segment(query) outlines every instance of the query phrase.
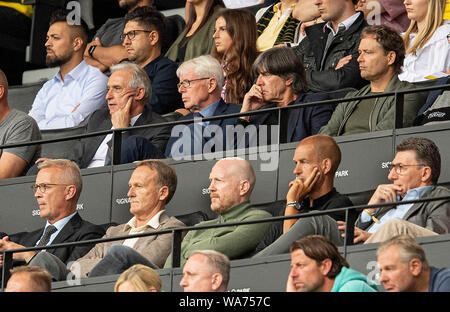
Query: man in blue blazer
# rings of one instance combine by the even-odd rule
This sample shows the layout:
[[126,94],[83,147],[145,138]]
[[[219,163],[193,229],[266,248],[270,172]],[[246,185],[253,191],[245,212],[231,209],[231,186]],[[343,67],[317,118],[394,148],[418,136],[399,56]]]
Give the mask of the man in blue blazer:
[[[226,138],[227,126],[232,126],[236,123],[236,118],[231,118],[219,119],[208,121],[202,121],[201,119],[210,117],[221,116],[240,112],[240,105],[225,103],[221,97],[221,93],[224,85],[224,77],[223,70],[219,62],[211,56],[204,55],[185,62],[181,64],[177,71],[177,75],[180,81],[178,85],[178,90],[182,96],[182,100],[186,109],[191,112],[178,120],[197,120],[199,122],[176,125],[172,130],[171,136],[167,144],[165,155],[172,158],[177,159],[185,158],[195,154],[223,151],[227,149]],[[233,150],[234,145],[227,144]]]
[[[255,83],[244,98],[241,113],[277,107],[282,107],[311,102],[322,101],[330,98],[325,94],[308,92],[305,70],[301,61],[290,48],[272,48],[259,55],[252,67],[258,76]],[[267,130],[266,134],[267,142],[259,142],[260,145],[270,144],[273,140],[270,126],[278,126],[285,131],[281,133],[281,143],[301,141],[305,137],[318,133],[319,129],[329,121],[334,108],[331,104],[302,107],[282,111],[281,125],[279,125],[278,112],[272,111],[246,116],[239,117],[236,123],[246,127],[253,124],[259,132]],[[250,136],[244,146],[254,144],[254,138]],[[261,140],[262,133],[258,133],[257,139]],[[269,126],[266,130],[261,125]]]
[[[60,243],[75,242],[100,238],[104,235],[105,231],[102,227],[83,220],[77,212],[77,202],[82,189],[82,179],[79,167],[73,161],[62,159],[44,161],[38,164],[40,170],[36,178],[36,183],[32,187],[39,206],[41,218],[46,219],[46,223],[44,227],[36,231],[19,233],[3,237],[0,241],[0,251],[28,247],[52,245]],[[86,245],[72,246],[47,250],[66,264],[79,258],[86,254],[94,246],[91,244]],[[16,264],[28,263],[38,252],[32,251],[14,253],[13,258]],[[3,258],[0,254],[0,268],[3,264]]]

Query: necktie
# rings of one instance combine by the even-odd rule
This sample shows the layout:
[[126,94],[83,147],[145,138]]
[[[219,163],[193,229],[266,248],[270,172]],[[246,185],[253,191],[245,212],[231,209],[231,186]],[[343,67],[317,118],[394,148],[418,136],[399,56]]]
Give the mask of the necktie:
[[46,246],[48,243],[52,234],[57,231],[57,228],[55,226],[51,225],[50,225],[46,227],[44,234],[42,238],[39,242],[37,246],[39,247],[42,246]]

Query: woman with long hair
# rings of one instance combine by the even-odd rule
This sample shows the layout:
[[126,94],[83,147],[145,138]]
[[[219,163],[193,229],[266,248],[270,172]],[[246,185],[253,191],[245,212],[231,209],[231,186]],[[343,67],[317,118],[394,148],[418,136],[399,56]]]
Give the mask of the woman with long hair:
[[215,42],[212,37],[214,30],[215,21],[217,17],[224,8],[224,4],[222,0],[186,0],[186,25],[183,31],[174,42],[165,55],[170,59],[178,63],[206,54],[210,54]]
[[226,79],[222,96],[227,103],[242,103],[244,96],[253,84],[252,69],[253,63],[257,56],[256,45],[257,34],[255,17],[251,12],[241,9],[226,9],[217,17],[213,37],[215,41],[215,46],[212,52],[212,56],[216,58],[222,64]]
[[409,27],[403,36],[407,54],[404,62],[403,71],[399,76],[400,80],[412,82],[422,81],[431,78],[438,77],[450,72],[450,46],[446,37],[450,32],[450,24],[444,24],[443,17],[445,6],[445,0],[405,0],[404,2],[408,16],[411,22]]

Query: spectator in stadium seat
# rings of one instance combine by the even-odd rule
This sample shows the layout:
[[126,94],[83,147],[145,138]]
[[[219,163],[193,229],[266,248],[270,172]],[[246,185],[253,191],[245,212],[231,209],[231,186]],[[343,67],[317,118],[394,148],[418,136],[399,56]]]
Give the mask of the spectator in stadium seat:
[[[253,69],[258,76],[256,82],[245,96],[240,113],[275,107],[283,107],[291,105],[327,100],[328,96],[324,94],[317,94],[309,91],[306,80],[304,67],[301,61],[290,48],[284,47],[268,49],[259,55],[254,64]],[[299,141],[306,137],[317,133],[322,126],[326,125],[333,112],[333,105],[327,104],[292,109],[288,111],[286,142],[294,142]],[[246,127],[249,125],[254,125],[261,129],[260,125],[278,125],[278,114],[272,112],[248,116],[242,116],[237,119],[237,124]],[[267,132],[267,138],[268,144],[274,143],[270,141],[272,134]],[[252,144],[252,139],[250,136],[249,141],[246,146]]]
[[[151,97],[151,87],[149,78],[145,71],[136,64],[128,62],[124,62],[111,67],[111,75],[107,84],[108,90],[106,97],[108,104],[108,109],[101,109],[94,112],[88,119],[86,123],[86,133],[112,129],[134,127],[156,123],[164,123],[166,119],[151,111],[146,105]],[[155,128],[146,128],[127,131],[122,133],[122,141],[121,163],[128,163],[138,160],[153,158],[163,158],[163,152],[170,134],[170,129],[167,125]],[[107,135],[84,138],[74,151],[74,159],[82,168],[103,166],[111,164],[111,149],[112,133]]]
[[386,25],[396,30],[401,33],[406,31],[406,30],[410,24],[410,21],[407,15],[406,9],[404,4],[404,0],[360,0],[357,4],[357,9],[363,12],[367,21],[373,26],[375,22],[378,25]]
[[[198,223],[194,226],[211,225],[234,222],[238,222],[256,220],[271,217],[269,213],[263,210],[256,209],[252,209],[250,202],[250,197],[255,184],[255,176],[253,168],[248,161],[238,158],[225,158],[216,162],[212,169],[209,177],[210,183],[209,189],[211,200],[211,210],[219,214],[219,217],[215,219]],[[265,235],[270,226],[270,223],[258,223],[229,227],[223,227],[199,230],[192,230],[188,232],[182,242],[181,246],[180,265],[183,266],[186,262],[191,251],[198,250],[211,249],[225,254],[230,260],[242,258],[250,254]],[[170,255],[165,263],[165,267],[170,267],[172,264],[172,256]]]
[[[42,267],[48,270],[56,280],[63,280],[71,271],[75,276],[80,278],[108,275],[119,274],[136,264],[142,264],[156,269],[162,266],[170,252],[172,238],[171,233],[126,239],[96,244],[86,255],[77,259],[70,267],[70,272],[59,259],[48,253],[41,253],[32,260],[30,264]],[[162,161],[158,160],[145,160],[137,163],[136,168],[133,172],[129,181],[130,212],[134,216],[129,222],[108,228],[103,238],[109,238],[147,232],[152,232],[186,226],[174,217],[169,217],[165,212],[165,206],[171,199],[176,190],[177,178],[174,170]]]
[[253,77],[251,68],[257,56],[256,47],[257,34],[255,16],[250,12],[243,9],[227,9],[222,11],[216,20],[214,36],[215,46],[211,54],[221,63],[224,71],[225,78],[225,83],[222,92],[222,98],[228,103],[235,103],[240,104],[253,83]]
[[11,275],[6,285],[5,292],[51,292],[51,285],[52,279],[50,274],[45,270],[39,267],[33,266],[19,266],[11,270]]
[[47,81],[39,91],[32,105],[29,115],[33,117],[41,130],[46,129],[64,128],[77,126],[92,112],[105,106],[106,83],[108,78],[96,68],[87,64],[83,59],[83,52],[87,42],[87,26],[81,19],[81,25],[69,25],[67,21],[68,11],[58,10],[53,13],[50,20],[50,24],[45,45],[47,50],[46,61],[47,66],[52,67],[59,66],[60,70],[53,79]]
[[313,91],[328,91],[351,87],[357,89],[362,87],[367,84],[367,81],[361,78],[357,62],[359,41],[362,29],[367,25],[362,12],[355,12],[355,5],[359,0],[317,0],[316,3],[321,14],[321,18],[326,22],[310,26],[305,28],[306,36],[299,45],[293,48],[298,56],[301,58],[306,69],[306,74],[308,85]]
[[[367,26],[362,32],[358,59],[361,76],[371,83],[357,91],[349,92],[346,96],[347,98],[359,96],[378,94],[400,90],[415,89],[414,85],[399,80],[398,75],[401,71],[401,68],[405,54],[405,50],[403,41],[396,31],[384,25]],[[320,133],[336,136],[392,129],[395,123],[394,117],[395,113],[395,96],[389,96],[360,100],[339,103],[328,124],[320,129]],[[404,94],[403,119],[403,127],[410,127],[424,101],[423,96],[419,93]]]
[[450,292],[450,268],[443,268],[439,269],[430,265],[426,258],[425,252],[421,246],[410,236],[406,235],[398,235],[380,244],[377,250],[377,260],[380,271],[380,282],[388,292]]
[[183,276],[180,282],[180,286],[184,288],[184,292],[223,292],[227,291],[230,274],[230,262],[227,256],[219,252],[212,250],[195,250],[190,253],[190,255],[183,268]]
[[[33,191],[39,205],[41,218],[46,219],[46,226],[40,229],[32,232],[25,232],[3,237],[0,241],[0,251],[37,246],[46,246],[52,244],[72,242],[100,238],[105,232],[102,227],[93,224],[82,219],[76,210],[78,199],[82,190],[82,179],[80,170],[76,164],[68,160],[48,160],[39,164],[39,171],[36,177],[36,184],[32,186]],[[68,263],[85,255],[92,247],[92,245],[79,245],[53,249],[46,251],[52,254],[64,263]],[[18,261],[14,264],[25,263],[29,264],[31,259],[42,252],[28,251],[29,252],[14,253],[13,259]],[[3,265],[3,255],[0,255],[0,265]]]
[[137,264],[132,266],[121,274],[115,284],[114,291],[117,292],[161,292],[162,283],[161,279],[157,272],[153,269],[147,266],[141,264]]
[[[178,85],[178,90],[182,95],[184,107],[191,112],[178,120],[187,120],[200,117],[204,118],[229,114],[234,113],[238,113],[240,109],[240,105],[227,103],[221,98],[221,94],[224,78],[223,70],[219,62],[213,57],[209,55],[204,55],[185,62],[181,64],[177,71],[177,75],[180,81]],[[215,129],[219,126],[224,136],[219,136],[216,132],[215,142],[218,143],[211,147],[216,152],[226,149],[226,129],[227,125],[234,125],[236,118],[227,118],[202,123],[182,125],[178,125],[173,128],[171,136],[167,144],[165,154],[167,157],[178,158],[184,156],[196,154],[201,154],[206,143],[206,138],[203,134],[202,128],[209,126],[209,129]],[[201,131],[196,131],[198,126]],[[223,140],[219,143],[220,138]],[[234,148],[233,144],[230,148]]]
[[294,37],[295,31],[299,23],[299,21],[292,16],[292,12],[297,3],[297,0],[280,0],[280,1],[265,8],[260,9],[255,15],[257,23],[258,38],[256,43],[258,52],[262,52],[280,44],[294,42]]
[[165,34],[164,29],[164,15],[151,7],[144,6],[137,8],[125,16],[126,23],[122,37],[123,42],[129,61],[133,61],[146,71],[151,81],[152,95],[148,105],[151,110],[159,114],[165,114],[176,110],[183,107],[180,94],[177,91],[177,87],[178,79],[176,75],[177,64],[161,54],[161,50],[162,40]]
[[[392,162],[388,178],[394,184],[383,184],[378,186],[368,204],[373,205],[385,202],[403,201],[444,196],[450,196],[450,190],[442,186],[437,186],[441,168],[441,158],[439,149],[433,141],[425,138],[413,137],[404,140],[397,147],[397,153]],[[355,228],[355,243],[361,242],[370,243],[381,242],[399,234],[409,234],[416,237],[450,233],[450,200],[439,200],[437,201],[423,202],[386,207],[378,209],[374,208],[365,209],[360,215]]]
[[[94,36],[94,40],[86,45],[86,47],[83,51],[84,60],[89,64],[98,68],[103,72],[107,71],[109,67],[128,57],[126,50],[122,45],[120,37],[123,33],[126,22],[124,17],[116,18],[108,19],[98,30]],[[129,13],[139,6],[152,6],[152,0],[118,0],[119,6],[124,9]]]
[[366,276],[359,272],[351,269],[347,261],[339,252],[337,248],[333,243],[323,236],[317,235],[310,235],[294,242],[290,248],[291,256],[291,268],[288,279],[286,289],[287,292],[378,292],[377,286],[368,280]]
[[[440,174],[441,161],[438,147],[429,139],[415,137],[406,139],[397,146],[397,153],[393,161],[388,177],[394,183],[379,185],[367,205],[374,205],[386,202],[404,201],[445,196],[450,196],[450,190],[445,187],[436,185]],[[450,233],[450,199],[384,207],[379,209],[375,208],[365,209],[358,218],[354,232],[354,244],[361,243],[372,243],[381,242],[401,233],[407,233],[416,237]],[[312,234],[322,234],[338,246],[343,245],[345,221],[337,221],[326,215],[311,217],[301,218],[283,235],[271,245],[258,253],[255,257],[275,254],[286,253],[291,242],[290,237],[299,238]]]
[[[302,140],[297,146],[293,159],[295,166],[293,173],[297,177],[289,183],[290,187],[286,197],[286,203],[284,215],[288,216],[306,212],[326,210],[353,206],[351,200],[346,196],[339,193],[334,186],[334,182],[335,174],[341,160],[341,152],[338,145],[331,137],[324,135],[313,135]],[[287,252],[289,247],[295,240],[299,238],[297,233],[293,231],[289,232],[289,229],[296,223],[298,219],[288,219],[283,222],[278,222],[273,225],[262,242],[256,247],[256,252],[264,251],[256,256],[262,256],[266,253],[280,253]],[[333,219],[337,221],[345,221],[345,211],[327,214]],[[355,221],[358,215],[355,210],[349,210],[349,218]],[[279,237],[279,241],[267,249],[263,249],[278,239]],[[317,228],[325,228],[325,225],[317,224]],[[278,246],[283,246],[283,249],[275,250]]]
[[[4,72],[0,69],[0,145],[11,144],[25,142],[36,141],[41,139],[40,131],[35,120],[27,114],[15,109],[11,109],[8,104],[8,81]],[[0,149],[0,179],[16,177],[23,175],[39,156],[40,152],[40,145],[27,146],[4,149]]]
[[210,54],[214,46],[213,34],[215,22],[217,17],[224,8],[224,4],[222,0],[199,0],[195,1],[190,1],[186,2],[186,8],[187,12],[186,17],[186,26],[185,28],[171,46],[166,54],[167,57],[179,64],[183,62],[206,54]]
[[450,74],[450,49],[447,36],[450,32],[450,25],[444,22],[443,17],[445,6],[445,1],[421,0],[405,0],[404,2],[408,13],[408,17],[411,21],[410,26],[403,36],[406,49],[406,57],[403,66],[403,72],[399,75],[399,79],[403,81],[416,82],[443,76],[445,74]]

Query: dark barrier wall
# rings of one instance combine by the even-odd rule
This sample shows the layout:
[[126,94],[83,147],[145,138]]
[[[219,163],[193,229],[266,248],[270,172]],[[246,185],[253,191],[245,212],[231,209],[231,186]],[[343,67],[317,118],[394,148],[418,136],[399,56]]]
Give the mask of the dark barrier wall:
[[[234,292],[281,292],[285,291],[286,283],[290,268],[290,254],[279,255],[255,259],[249,259],[235,260],[231,261],[230,281],[228,290]],[[380,290],[383,290],[379,283],[379,271],[376,265],[376,250],[379,244],[348,246],[346,258],[352,268],[366,275],[368,279],[374,281],[378,285]],[[428,260],[431,265],[439,268],[446,267],[450,267],[450,234],[437,236],[418,238],[416,239],[424,249]],[[109,276],[84,279],[80,280],[80,285],[69,287],[66,282],[61,282],[53,283],[53,291],[112,291],[118,275],[115,276]],[[183,290],[179,285],[182,275],[182,270],[179,268],[173,269],[174,275],[171,283],[170,269],[157,270],[161,277],[164,291],[173,291],[178,292]],[[338,249],[343,253],[343,247]]]
[[[387,183],[388,166],[395,154],[395,144],[409,136],[424,136],[436,141],[441,150],[442,160],[442,171],[439,183],[448,185],[450,181],[450,146],[447,141],[450,134],[450,123],[431,126],[426,126],[389,131],[384,131],[340,137],[335,138],[342,151],[342,162],[336,174],[335,185],[338,191],[345,194],[350,194],[374,190],[378,184]],[[78,206],[81,215],[89,221],[99,224],[112,222],[125,223],[131,218],[127,194],[128,190],[128,181],[134,168],[133,164],[82,170],[84,186]],[[294,167],[292,159],[297,143],[281,144],[278,152],[274,150],[266,152],[262,150],[246,152],[243,157],[250,161],[256,172],[257,180],[251,200],[254,204],[271,202],[285,198],[289,183],[294,177],[292,172]],[[13,233],[33,230],[43,226],[44,221],[39,218],[37,204],[30,187],[35,181],[34,175],[0,181],[0,232]],[[173,216],[182,215],[197,211],[203,211],[213,219],[216,215],[209,210],[209,173],[216,160],[175,161],[167,159],[167,162],[175,167],[179,180],[176,194],[167,207],[167,212]]]

